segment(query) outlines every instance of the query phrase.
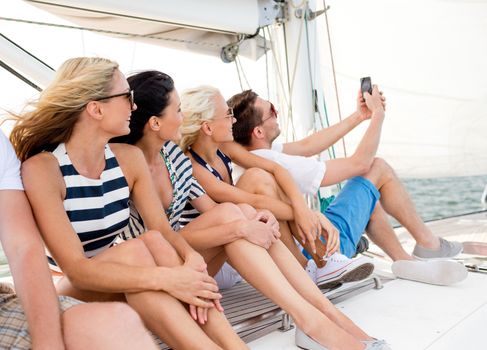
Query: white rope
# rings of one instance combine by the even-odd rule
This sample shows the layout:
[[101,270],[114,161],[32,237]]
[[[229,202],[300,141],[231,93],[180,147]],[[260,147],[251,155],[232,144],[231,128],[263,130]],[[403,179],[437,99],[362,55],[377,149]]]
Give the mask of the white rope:
[[240,72],[239,67],[237,61],[238,60],[234,60],[235,65],[239,81],[241,91],[243,92],[244,91],[244,87],[243,86]]
[[[336,72],[334,63],[334,59],[332,47],[332,42],[329,27],[329,23],[328,19],[327,12],[326,0],[323,0],[323,5],[325,10],[324,13],[325,17],[326,31],[328,39],[328,43],[330,54],[331,63],[334,83],[335,92],[337,104],[338,113],[340,122],[342,121],[341,109],[340,104],[337,85]],[[345,141],[345,137],[342,137],[342,144],[344,152],[344,155],[346,158],[347,154]]]
[[270,39],[272,52],[273,52],[274,65],[276,68],[278,81],[278,85],[280,88],[282,93],[281,97],[282,96],[287,107],[289,106],[289,102],[287,98],[287,90],[284,86],[284,83],[282,79],[282,70],[279,62],[277,58],[278,58],[278,52],[279,52],[275,45],[275,41],[273,39],[270,30],[268,32]]
[[270,98],[270,94],[269,75],[268,57],[267,46],[267,41],[265,27],[262,32],[263,34],[264,42],[264,46],[265,64],[266,80],[267,96],[267,100],[271,99]]
[[238,55],[235,59],[240,67],[240,72],[241,70],[242,75],[247,86],[247,89],[251,89],[251,86],[246,76],[245,71],[242,64],[239,56]]

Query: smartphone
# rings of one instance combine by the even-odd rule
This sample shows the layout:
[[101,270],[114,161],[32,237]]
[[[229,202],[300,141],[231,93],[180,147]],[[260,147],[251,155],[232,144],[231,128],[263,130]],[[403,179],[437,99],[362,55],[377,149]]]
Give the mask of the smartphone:
[[361,89],[362,94],[367,91],[370,94],[372,94],[372,87],[371,78],[369,77],[364,77],[360,79]]

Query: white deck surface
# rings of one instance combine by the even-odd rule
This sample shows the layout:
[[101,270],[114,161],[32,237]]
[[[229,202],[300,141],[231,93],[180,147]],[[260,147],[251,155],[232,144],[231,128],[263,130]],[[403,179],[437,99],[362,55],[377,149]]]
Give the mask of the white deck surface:
[[[468,279],[457,285],[448,287],[435,286],[401,280],[395,280],[385,284],[382,290],[371,290],[336,305],[361,327],[373,336],[386,339],[394,350],[418,350],[422,349],[437,350],[476,350],[487,349],[487,275],[478,273],[469,273]],[[262,350],[266,349],[281,350],[300,349],[294,345],[294,330],[284,333],[277,331],[248,344],[252,350]]]
[[[365,331],[375,337],[386,339],[394,350],[487,350],[487,274],[470,272],[466,280],[456,285],[444,287],[396,279],[385,284],[382,290],[370,290],[337,304],[340,309]],[[460,241],[487,241],[487,213],[481,213],[427,223],[436,234]],[[266,336],[249,343],[251,350],[294,350],[299,348],[294,345],[294,330],[283,333],[276,331]],[[388,258],[382,259],[384,252],[372,245],[370,251],[375,256],[376,272],[391,278]],[[403,246],[410,252],[415,244],[410,235],[402,227],[396,230]],[[479,259],[487,265],[486,258]]]

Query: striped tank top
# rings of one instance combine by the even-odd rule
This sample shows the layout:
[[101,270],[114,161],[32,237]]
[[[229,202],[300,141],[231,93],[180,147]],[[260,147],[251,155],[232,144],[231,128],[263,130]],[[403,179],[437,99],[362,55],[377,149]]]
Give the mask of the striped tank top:
[[[63,204],[69,219],[83,246],[85,256],[89,258],[94,256],[111,246],[118,236],[129,223],[129,208],[128,204],[130,192],[127,182],[117,161],[109,146],[105,145],[105,168],[98,179],[93,179],[80,175],[73,165],[66,151],[65,144],[61,143],[52,153],[57,158],[66,187],[66,194]],[[47,252],[49,262],[52,269],[60,271],[51,255]]]
[[[169,223],[174,231],[180,230],[188,222],[181,222],[181,215],[185,206],[188,202],[198,198],[206,194],[204,190],[194,177],[192,165],[190,160],[182,151],[177,144],[171,141],[167,141],[161,150],[160,154],[164,161],[168,171],[172,187],[173,195],[172,200],[169,206],[165,211]],[[121,238],[125,240],[137,237],[146,231],[143,221],[132,202],[130,205],[130,221],[129,225],[122,234]],[[196,210],[196,216],[200,214]]]

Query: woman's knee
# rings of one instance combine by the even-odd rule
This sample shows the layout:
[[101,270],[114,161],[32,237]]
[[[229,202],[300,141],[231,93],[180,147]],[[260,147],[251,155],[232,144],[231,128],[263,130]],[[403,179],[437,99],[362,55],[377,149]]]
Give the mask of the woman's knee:
[[246,218],[249,219],[254,218],[257,212],[255,208],[248,204],[244,203],[241,203],[237,205]]
[[142,239],[138,238],[136,239],[132,239],[123,243],[121,248],[123,249],[120,255],[123,255],[123,259],[125,263],[136,266],[154,266],[155,262],[153,257],[145,242]]
[[245,179],[246,187],[250,187],[253,193],[268,195],[277,194],[277,182],[272,174],[262,169],[258,168],[248,168],[242,177]]
[[222,221],[222,223],[230,222],[244,218],[245,218],[245,216],[240,208],[240,205],[239,205],[232,203],[225,202],[225,203],[218,204],[216,208],[218,211],[218,216]]

